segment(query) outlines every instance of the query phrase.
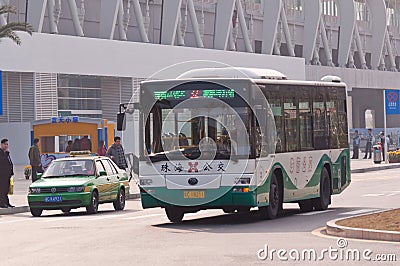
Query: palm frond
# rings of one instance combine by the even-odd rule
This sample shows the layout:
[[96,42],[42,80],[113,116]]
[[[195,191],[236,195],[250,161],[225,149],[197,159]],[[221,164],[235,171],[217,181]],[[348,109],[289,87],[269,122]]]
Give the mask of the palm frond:
[[[33,28],[30,24],[23,22],[11,22],[5,25],[1,26],[0,27],[0,39],[4,38],[8,38],[15,42],[18,46],[19,45],[21,44],[21,40],[19,36],[14,32],[19,31],[24,31],[32,35]],[[9,5],[2,5],[4,6],[0,6],[0,15],[10,13],[14,13],[14,15],[17,11],[16,7]]]
[[32,34],[32,30],[33,30],[32,26],[26,23],[22,22],[11,22],[3,26],[0,26],[0,35],[1,33],[1,32],[10,30],[15,31],[24,31],[30,34]]
[[0,6],[0,15],[3,14],[11,13],[16,14],[17,10],[15,6],[7,5],[2,5],[4,6]]

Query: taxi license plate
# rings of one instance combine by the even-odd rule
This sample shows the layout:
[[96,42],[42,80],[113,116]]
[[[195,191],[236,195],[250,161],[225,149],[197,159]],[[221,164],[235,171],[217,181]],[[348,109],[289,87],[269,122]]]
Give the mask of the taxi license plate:
[[184,198],[204,198],[204,191],[184,191]]
[[62,196],[46,196],[44,199],[45,202],[62,202]]

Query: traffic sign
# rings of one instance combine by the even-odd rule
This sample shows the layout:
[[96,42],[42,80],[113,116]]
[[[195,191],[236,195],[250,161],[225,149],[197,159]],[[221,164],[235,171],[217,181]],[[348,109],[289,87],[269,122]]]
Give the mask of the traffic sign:
[[385,90],[385,96],[386,110],[386,114],[389,115],[395,115],[400,114],[400,99],[399,90]]

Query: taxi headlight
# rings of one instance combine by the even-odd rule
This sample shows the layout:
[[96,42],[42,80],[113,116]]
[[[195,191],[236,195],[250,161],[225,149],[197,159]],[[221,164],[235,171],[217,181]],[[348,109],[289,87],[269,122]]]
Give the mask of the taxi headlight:
[[66,190],[69,192],[81,192],[85,189],[84,188],[83,186],[78,186],[80,187],[70,187]]
[[41,189],[39,188],[29,188],[30,193],[34,194],[38,194],[41,193]]

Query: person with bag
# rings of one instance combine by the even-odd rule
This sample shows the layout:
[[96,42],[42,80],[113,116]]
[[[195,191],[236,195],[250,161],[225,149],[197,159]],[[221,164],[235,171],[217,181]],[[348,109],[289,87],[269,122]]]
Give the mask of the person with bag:
[[40,140],[37,138],[35,138],[33,142],[33,145],[30,147],[28,155],[32,169],[32,183],[36,181],[38,179],[37,177],[37,173],[41,173],[43,172],[41,163],[39,145]]
[[127,168],[127,164],[123,148],[121,144],[121,139],[119,136],[115,136],[117,137],[114,137],[114,144],[111,145],[106,154],[106,156],[110,158],[119,168],[124,170]]
[[2,139],[1,141],[0,152],[0,208],[3,208],[14,207],[14,206],[10,204],[8,196],[9,191],[10,187],[10,180],[13,175],[14,175],[13,168],[13,164],[10,156],[8,139]]

